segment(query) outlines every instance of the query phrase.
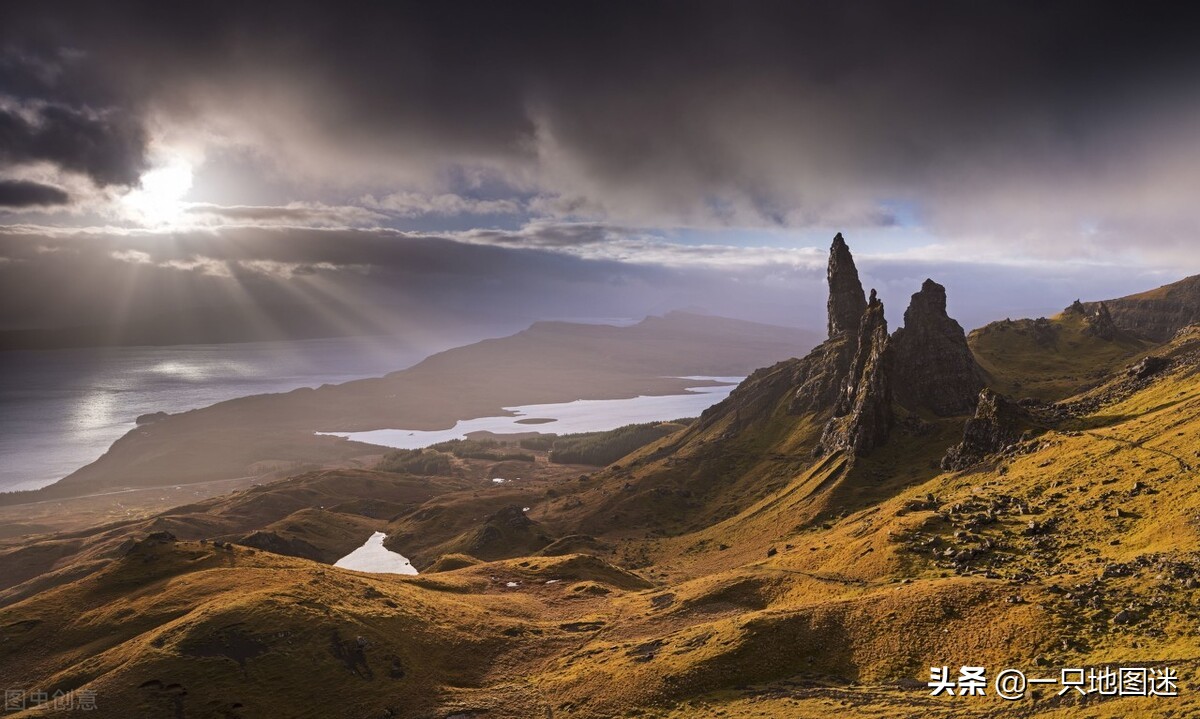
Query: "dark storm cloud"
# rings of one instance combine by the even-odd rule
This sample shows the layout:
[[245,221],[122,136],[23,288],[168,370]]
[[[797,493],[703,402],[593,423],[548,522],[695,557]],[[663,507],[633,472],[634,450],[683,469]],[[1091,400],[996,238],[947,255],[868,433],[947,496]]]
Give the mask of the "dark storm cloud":
[[[131,107],[151,107],[182,124],[222,112],[283,158],[352,184],[355,172],[437,178],[447,163],[479,163],[500,169],[511,182],[550,194],[564,211],[646,223],[868,226],[888,221],[879,202],[906,198],[953,224],[969,200],[985,226],[1006,212],[1006,199],[1030,183],[1037,194],[1082,184],[1092,190],[1069,204],[1066,221],[1108,205],[1136,179],[1144,185],[1177,186],[1199,150],[1186,132],[1199,108],[1194,10],[1175,6],[1067,0],[1041,3],[896,2],[624,3],[210,3],[43,4],[2,10],[5,39],[20,38],[34,48],[76,48],[86,61],[49,63],[58,73],[46,90],[104,86]],[[117,143],[115,149],[139,160],[137,143]]]
[[11,180],[0,180],[0,207],[15,208],[21,208],[35,206],[51,206],[64,205],[69,202],[69,195],[60,188],[31,181]]
[[146,136],[139,121],[119,112],[99,113],[53,105],[33,106],[21,112],[0,108],[0,166],[46,161],[68,170],[86,174],[98,185],[130,185],[136,182],[144,166]]

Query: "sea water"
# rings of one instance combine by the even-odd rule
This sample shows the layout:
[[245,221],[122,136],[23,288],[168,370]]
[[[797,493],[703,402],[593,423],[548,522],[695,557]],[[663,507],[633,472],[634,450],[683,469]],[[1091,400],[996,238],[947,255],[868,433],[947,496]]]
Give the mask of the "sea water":
[[340,338],[210,345],[99,348],[0,352],[0,491],[33,489],[50,484],[102,455],[114,441],[131,429],[139,415],[162,411],[176,413],[247,395],[279,392],[382,375],[414,364],[442,346],[419,350],[396,338]]

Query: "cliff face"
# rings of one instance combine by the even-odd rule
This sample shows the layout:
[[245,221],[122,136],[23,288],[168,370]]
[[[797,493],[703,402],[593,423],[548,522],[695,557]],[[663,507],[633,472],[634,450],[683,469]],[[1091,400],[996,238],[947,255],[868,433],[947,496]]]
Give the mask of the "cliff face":
[[912,295],[910,304],[904,315],[904,326],[893,334],[895,398],[900,405],[911,410],[926,409],[941,417],[971,412],[983,386],[982,373],[968,347],[964,330],[958,323],[947,315],[945,287],[927,278],[920,291]]
[[861,455],[886,442],[894,421],[892,406],[891,354],[883,305],[872,291],[869,303],[861,319],[857,347],[850,369],[837,398],[832,417],[825,429],[818,452],[845,450]]
[[1165,342],[1171,339],[1178,330],[1190,324],[1200,323],[1200,275],[1195,275],[1151,291],[1100,302],[1079,303],[1085,311],[1092,315],[1101,311],[1102,306],[1116,328],[1156,342]]
[[798,362],[792,381],[793,395],[788,410],[791,414],[801,414],[828,410],[837,400],[857,348],[857,337],[843,335],[829,340],[823,343]]

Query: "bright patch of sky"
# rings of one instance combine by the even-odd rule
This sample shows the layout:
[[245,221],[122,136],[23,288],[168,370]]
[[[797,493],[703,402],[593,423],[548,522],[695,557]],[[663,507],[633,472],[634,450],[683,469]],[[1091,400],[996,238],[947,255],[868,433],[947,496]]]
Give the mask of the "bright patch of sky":
[[844,228],[820,227],[799,229],[793,228],[736,228],[682,229],[662,231],[664,241],[688,245],[725,245],[747,247],[795,248],[806,247],[827,248],[836,232],[842,231],[852,240],[856,255],[903,256],[936,243],[936,239],[921,226],[897,226],[872,228]]

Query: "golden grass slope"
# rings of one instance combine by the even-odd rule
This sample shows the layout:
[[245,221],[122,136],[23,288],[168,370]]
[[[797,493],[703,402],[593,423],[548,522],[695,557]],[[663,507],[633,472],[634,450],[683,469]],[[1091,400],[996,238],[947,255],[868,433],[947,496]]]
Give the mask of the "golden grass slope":
[[1081,313],[1063,312],[1051,318],[1008,320],[991,323],[968,333],[968,344],[978,363],[984,369],[990,386],[999,393],[1016,398],[1028,397],[1049,401],[1059,400],[1101,382],[1108,374],[1156,346],[1148,341],[1123,332],[1111,341],[1087,333],[1088,319]]
[[[97,690],[101,716],[274,717],[824,717],[1074,717],[1189,716],[1200,714],[1200,477],[1200,331],[1186,331],[1157,352],[1174,362],[1160,374],[1136,381],[1119,368],[1048,415],[1041,432],[962,472],[943,472],[936,461],[960,435],[962,419],[901,423],[886,445],[867,458],[810,454],[820,426],[813,416],[787,414],[784,395],[754,422],[726,417],[669,439],[583,481],[565,473],[526,488],[530,518],[562,547],[587,552],[481,560],[464,554],[459,541],[473,530],[456,509],[484,521],[512,502],[516,487],[473,485],[433,495],[388,525],[422,547],[440,571],[412,577],[361,574],[258,550],[146,539],[91,572],[0,609],[0,676],[14,686]],[[1053,676],[1064,667],[1171,665],[1180,672],[1180,698],[1057,698],[1053,688],[1016,703],[989,697],[930,697],[924,685],[931,666],[968,664]],[[1045,388],[1067,380],[1048,372]]]

